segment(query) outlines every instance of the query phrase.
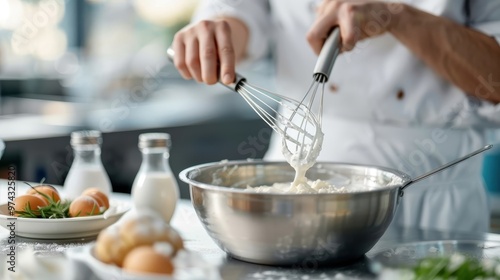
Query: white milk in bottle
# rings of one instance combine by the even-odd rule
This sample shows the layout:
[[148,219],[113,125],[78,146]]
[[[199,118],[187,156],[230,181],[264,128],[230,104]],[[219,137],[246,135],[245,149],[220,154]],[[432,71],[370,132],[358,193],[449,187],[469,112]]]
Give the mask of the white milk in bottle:
[[173,175],[168,162],[170,143],[171,143],[169,134],[163,133],[147,133],[139,135],[139,148],[142,153],[143,160],[141,166],[133,184],[132,191],[132,198],[134,206],[137,210],[144,209],[152,210],[157,213],[168,223],[173,216],[179,195],[177,181]]
[[100,190],[109,196],[112,190],[110,180],[102,164],[100,156],[101,154],[101,150],[100,146],[102,143],[101,133],[98,131],[78,131],[71,134],[71,143],[74,153],[74,160],[64,183],[64,189],[65,197],[72,200],[81,195],[87,188],[95,188]]

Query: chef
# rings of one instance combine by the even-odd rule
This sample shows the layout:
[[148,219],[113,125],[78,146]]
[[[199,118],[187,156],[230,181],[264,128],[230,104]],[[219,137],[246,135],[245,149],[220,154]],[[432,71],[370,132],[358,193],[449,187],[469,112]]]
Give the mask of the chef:
[[[342,43],[342,54],[338,57],[326,88],[323,117],[324,146],[318,160],[354,163],[389,167],[417,176],[487,144],[485,136],[487,130],[500,124],[500,0],[429,0],[389,2],[358,0],[295,0],[203,1],[192,24],[179,31],[174,37],[175,64],[183,77],[212,85],[220,79],[224,83],[233,82],[236,63],[243,60],[255,60],[272,52],[277,71],[277,93],[301,100],[311,82],[314,65],[323,43],[331,30],[339,26]],[[489,229],[489,214],[486,195],[481,175],[482,157],[476,156],[463,163],[408,188],[391,225],[428,229],[483,232]],[[279,136],[273,135],[266,158],[270,160],[283,160]]]

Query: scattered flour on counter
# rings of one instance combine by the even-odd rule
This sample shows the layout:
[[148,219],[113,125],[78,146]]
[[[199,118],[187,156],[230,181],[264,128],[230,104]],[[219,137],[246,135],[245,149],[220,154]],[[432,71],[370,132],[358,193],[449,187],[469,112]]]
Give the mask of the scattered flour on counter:
[[[88,243],[75,242],[71,243],[68,240],[68,243],[60,242],[56,243],[52,242],[39,242],[25,241],[19,237],[19,240],[16,244],[16,250],[22,251],[27,250],[33,250],[37,256],[56,256],[61,255],[67,250],[72,248],[85,246]],[[0,245],[4,245],[0,251],[1,253],[6,254],[9,252],[9,248],[11,247],[7,246],[7,241],[0,243]]]
[[[318,274],[317,272],[306,272],[299,270],[280,269],[282,270],[273,270],[263,271],[252,273],[242,279],[249,280],[257,279],[260,280],[321,280],[337,280],[341,279],[344,280],[363,279],[365,278],[354,277],[348,276],[342,273],[335,273],[328,275],[325,273]],[[307,275],[303,274],[307,273]]]

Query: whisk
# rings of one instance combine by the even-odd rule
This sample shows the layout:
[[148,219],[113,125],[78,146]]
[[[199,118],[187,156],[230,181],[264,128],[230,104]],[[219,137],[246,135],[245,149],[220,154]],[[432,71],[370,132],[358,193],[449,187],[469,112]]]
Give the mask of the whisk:
[[[320,152],[323,139],[322,126],[323,105],[325,84],[327,83],[335,61],[340,51],[340,29],[334,28],[323,45],[317,60],[313,73],[313,80],[306,93],[301,100],[297,109],[293,112],[289,118],[289,123],[299,123],[300,131],[306,131],[310,130],[314,136],[313,138],[307,137],[308,133],[300,133],[298,134],[294,131],[288,132],[289,126],[285,126],[283,135],[287,135],[282,140],[283,151],[285,156],[291,165],[296,167],[301,166],[310,167],[316,160]],[[311,128],[311,122],[304,121],[310,118],[318,89],[321,89],[317,121]],[[301,113],[297,113],[301,111],[307,112],[305,118]],[[308,109],[302,110],[299,108],[304,105]],[[290,140],[292,134],[296,135]]]
[[[261,118],[261,119],[283,138],[283,153],[289,157],[293,157],[301,162],[306,162],[315,161],[319,153],[319,149],[312,148],[321,146],[323,135],[321,129],[321,113],[319,120],[316,116],[310,109],[318,88],[318,84],[327,82],[329,74],[333,66],[333,62],[338,53],[339,35],[337,31],[337,34],[332,33],[325,44],[329,43],[334,51],[322,51],[319,57],[314,73],[314,81],[304,98],[300,101],[271,92],[263,88],[248,83],[245,77],[237,73],[233,83],[223,85],[239,94]],[[168,48],[167,53],[169,60],[173,62],[175,54],[174,49]],[[313,92],[312,97],[309,102],[305,102],[310,92]],[[320,111],[322,113],[322,101]],[[308,151],[306,154],[302,151]],[[297,151],[301,152],[297,155]]]

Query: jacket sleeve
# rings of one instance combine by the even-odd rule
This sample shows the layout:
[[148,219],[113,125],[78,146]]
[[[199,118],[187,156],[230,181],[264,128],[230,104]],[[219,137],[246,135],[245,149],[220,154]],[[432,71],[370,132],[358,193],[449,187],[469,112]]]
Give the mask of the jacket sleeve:
[[[468,22],[470,27],[490,36],[496,39],[500,46],[500,0],[470,0],[468,4],[469,14],[469,18]],[[500,104],[496,105],[484,100],[480,100],[480,105],[477,109],[477,114],[488,122],[493,122],[500,126]],[[481,83],[477,86],[476,91],[480,96],[484,96],[495,90],[500,90],[500,80],[497,73],[496,77],[492,74],[485,77],[481,77]]]
[[500,43],[500,1],[496,0],[470,0],[468,4],[469,16],[468,22],[470,27],[482,32],[493,37]]
[[244,23],[245,23],[249,31],[249,40],[247,48],[246,59],[251,60],[256,60],[266,55],[269,50],[269,31],[271,22],[269,4],[267,0],[202,0],[192,20],[194,22],[206,19],[214,19],[219,17],[228,16],[239,19]]

